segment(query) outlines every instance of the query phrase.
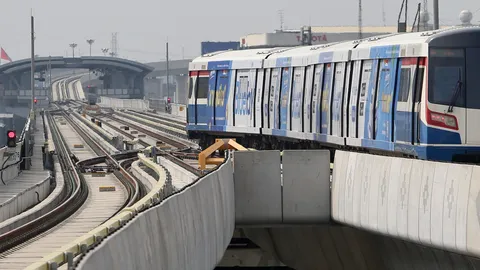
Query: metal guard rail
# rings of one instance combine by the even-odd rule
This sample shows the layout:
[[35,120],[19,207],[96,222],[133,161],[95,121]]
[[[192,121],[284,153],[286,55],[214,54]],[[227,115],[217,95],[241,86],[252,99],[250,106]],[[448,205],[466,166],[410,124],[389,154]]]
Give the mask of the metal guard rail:
[[143,154],[139,153],[138,156],[142,163],[156,172],[159,177],[157,184],[155,186],[146,196],[130,207],[127,207],[121,210],[118,214],[91,231],[85,235],[78,238],[72,242],[63,246],[56,252],[54,252],[44,257],[38,262],[30,265],[26,270],[50,270],[54,264],[58,266],[72,261],[75,256],[80,254],[119,228],[129,220],[133,218],[139,212],[150,207],[164,198],[165,189],[166,189],[167,172],[161,167],[148,158]]

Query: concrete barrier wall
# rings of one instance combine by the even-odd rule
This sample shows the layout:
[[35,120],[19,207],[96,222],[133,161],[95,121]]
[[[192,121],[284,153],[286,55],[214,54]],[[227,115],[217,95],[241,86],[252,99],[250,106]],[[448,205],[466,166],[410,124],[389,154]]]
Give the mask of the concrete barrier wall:
[[348,152],[336,151],[333,179],[332,194],[332,216],[334,220],[345,224],[422,244],[465,254],[480,256],[480,184],[478,180],[480,176],[480,166],[433,162],[380,156]]
[[84,257],[76,269],[181,269],[212,270],[221,259],[232,237],[235,225],[234,206],[234,190],[232,164],[230,159],[215,171],[202,178],[175,195],[171,196],[160,204],[140,214],[125,226],[114,234],[106,239],[98,246]]
[[90,136],[94,138],[97,143],[101,145],[104,149],[108,150],[109,154],[114,154],[118,152],[119,150],[117,149],[95,132],[92,132],[90,128],[84,123],[79,119],[73,116],[72,120],[82,129],[87,132]]
[[141,181],[147,189],[149,192],[155,185],[157,180],[156,180],[150,175],[142,169],[139,166],[140,161],[138,160],[131,164],[131,171],[135,177]]
[[[55,208],[59,203],[62,198],[66,192],[65,184],[60,164],[56,160],[54,163],[54,167],[57,173],[55,178],[56,185],[54,190],[49,194],[47,198],[33,207],[28,210],[6,220],[2,222],[0,219],[0,235],[29,222],[41,216]],[[46,181],[44,186],[50,188],[46,185],[50,181]],[[0,206],[0,211],[2,209]],[[0,216],[1,219],[1,213]]]
[[[328,222],[330,218],[330,152],[326,150],[289,150],[283,152],[282,159],[279,151],[242,151],[234,152],[234,165],[236,220],[237,226],[252,226],[267,227],[272,225],[317,224]],[[283,164],[283,173],[280,169]]]
[[119,99],[102,96],[100,97],[101,101],[99,104],[101,106],[108,107],[116,109],[131,109],[144,111],[148,110],[149,106],[148,100],[134,99]]
[[1,204],[0,205],[0,222],[2,222],[21,213],[32,206],[44,200],[50,193],[50,178],[47,178],[37,184],[32,186],[25,190],[20,192],[10,199]]
[[197,178],[195,175],[187,171],[171,161],[163,157],[157,157],[158,163],[159,164],[164,166],[167,168],[171,175],[172,180],[172,184],[175,188],[179,190],[195,181]]

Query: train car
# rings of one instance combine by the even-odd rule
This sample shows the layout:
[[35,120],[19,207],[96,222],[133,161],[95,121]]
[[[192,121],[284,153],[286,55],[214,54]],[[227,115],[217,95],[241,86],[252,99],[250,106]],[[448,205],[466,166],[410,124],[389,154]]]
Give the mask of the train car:
[[477,121],[480,116],[480,76],[476,75],[480,67],[480,27],[456,27],[437,31],[394,34],[353,41],[322,45],[290,48],[219,52],[197,58],[190,65],[189,99],[187,128],[190,138],[199,138],[204,145],[211,143],[215,137],[236,137],[245,146],[263,149],[308,148],[340,148],[442,161],[478,161],[480,154],[480,139]]

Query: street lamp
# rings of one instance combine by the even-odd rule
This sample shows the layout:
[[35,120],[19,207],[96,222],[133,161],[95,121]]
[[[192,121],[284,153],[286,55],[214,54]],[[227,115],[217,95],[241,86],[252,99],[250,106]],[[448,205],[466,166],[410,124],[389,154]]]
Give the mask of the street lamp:
[[92,56],[92,44],[96,41],[93,39],[88,39],[85,41],[89,44],[90,48],[90,56]]
[[[68,45],[72,48],[72,58],[76,57],[75,56],[74,52],[76,47],[77,47],[77,44],[76,43],[72,43]],[[75,74],[75,69],[73,69],[73,74]]]
[[[88,39],[85,41],[89,44],[90,48],[90,58],[92,55],[92,44],[94,43],[94,39]],[[91,71],[89,68],[89,82],[90,84],[91,76]]]
[[72,56],[74,59],[75,55],[74,53],[76,46],[77,48],[77,44],[76,43],[72,43],[68,45],[72,48]]
[[109,50],[109,48],[102,48],[102,53],[103,51],[104,56],[106,56]]

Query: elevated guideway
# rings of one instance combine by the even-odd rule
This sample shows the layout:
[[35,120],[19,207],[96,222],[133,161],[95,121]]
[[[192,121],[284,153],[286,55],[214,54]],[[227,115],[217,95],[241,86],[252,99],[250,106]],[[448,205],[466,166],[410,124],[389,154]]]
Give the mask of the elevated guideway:
[[[160,234],[155,242],[142,237],[143,222],[150,224],[164,224],[161,217],[168,216],[172,225],[153,225],[168,229],[168,235],[174,235],[174,240],[185,244],[175,249],[179,259],[197,263],[196,269],[213,269],[202,263],[210,257],[198,251],[208,248],[216,252],[215,244],[227,231],[231,238],[230,230],[219,229],[218,222],[234,222],[237,230],[260,246],[267,253],[295,269],[316,269],[319,265],[324,269],[476,269],[480,264],[476,238],[478,219],[474,211],[477,192],[471,192],[475,185],[468,184],[469,174],[458,174],[458,170],[477,170],[477,166],[452,164],[442,172],[455,180],[431,184],[446,191],[438,209],[442,210],[442,218],[448,218],[449,204],[455,207],[456,214],[449,216],[456,221],[455,226],[442,220],[435,220],[434,214],[427,224],[424,219],[412,219],[424,209],[417,204],[424,203],[422,189],[411,189],[421,184],[402,184],[404,177],[395,177],[398,166],[383,166],[384,163],[414,164],[412,160],[377,156],[337,151],[332,178],[330,174],[329,151],[293,151],[251,151],[234,153],[233,172],[224,165],[215,171],[222,184],[229,185],[234,192],[230,194],[213,186],[216,180],[204,177],[185,190],[197,188],[199,193],[180,193],[174,197],[179,201],[172,205],[167,200],[158,206],[138,216],[144,221],[134,221],[111,239],[104,242],[85,257],[77,269],[89,269],[105,258],[112,258],[118,266],[130,260],[146,260],[129,266],[133,267],[148,266],[148,249],[168,250],[156,245],[171,245],[170,239]],[[389,194],[387,214],[396,216],[396,222],[379,213],[382,189]],[[235,210],[227,216],[226,208],[208,203],[208,200],[234,204]],[[159,269],[172,269],[166,266],[171,262],[170,252],[165,251],[158,262],[163,262]],[[126,240],[127,235],[135,235],[137,251],[120,243]],[[433,241],[432,232],[438,231],[440,223],[445,237],[441,243]],[[391,173],[386,178],[389,184],[387,189],[382,188],[381,179],[384,171]],[[396,234],[380,231],[383,217],[390,230],[396,230]],[[422,172],[418,170],[411,169],[406,171],[410,179]],[[428,223],[430,229],[424,230],[421,237],[412,237],[416,231],[420,232]],[[203,232],[192,224],[202,224],[210,229]],[[401,219],[402,207],[412,211]],[[438,202],[427,198],[427,202],[433,209]],[[224,214],[217,213],[215,218],[210,218],[214,210]],[[192,195],[196,203],[187,203]],[[393,196],[410,201],[393,200]],[[453,196],[448,197],[453,183]],[[421,163],[413,166],[429,167]],[[121,251],[117,246],[127,247]],[[445,164],[436,164],[438,169]],[[352,172],[352,177],[348,178],[348,172]],[[452,243],[447,239],[456,239]],[[465,218],[460,218],[462,212]]]

